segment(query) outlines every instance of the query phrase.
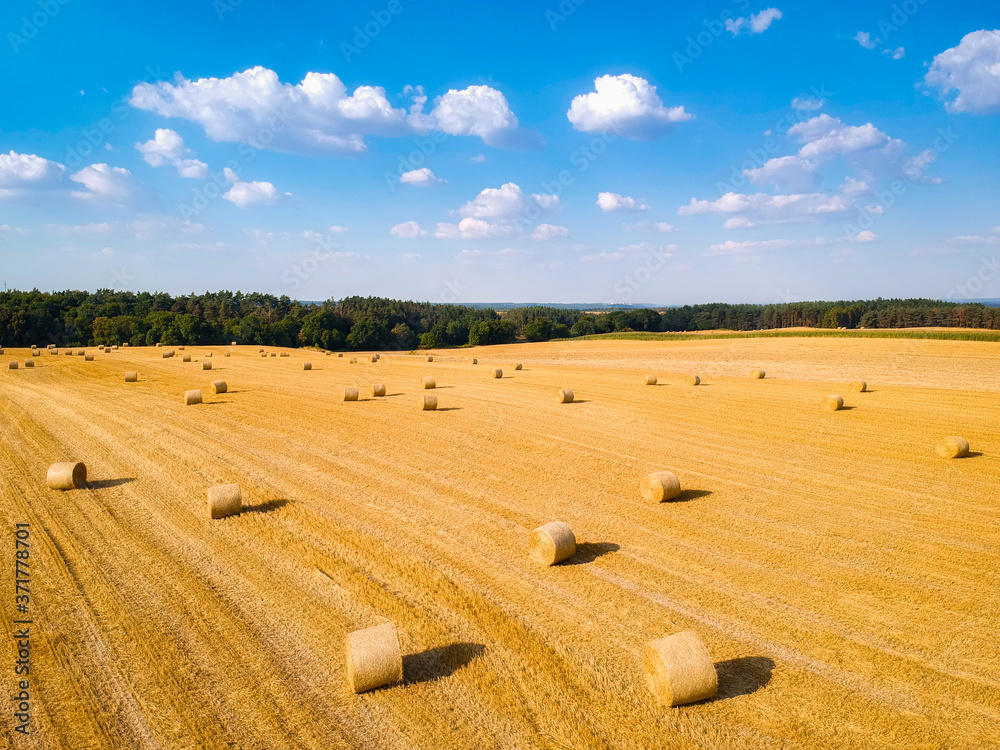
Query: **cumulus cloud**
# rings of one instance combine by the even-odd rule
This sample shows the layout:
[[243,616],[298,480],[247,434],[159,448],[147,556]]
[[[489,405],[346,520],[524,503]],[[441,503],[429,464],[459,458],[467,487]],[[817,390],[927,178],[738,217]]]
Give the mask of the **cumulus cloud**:
[[427,98],[421,87],[408,87],[404,92],[413,102],[409,110],[391,106],[382,87],[358,86],[351,94],[336,74],[309,72],[299,84],[282,83],[274,71],[259,65],[225,78],[204,78],[192,81],[177,73],[173,82],[165,81],[140,83],[132,90],[131,105],[167,117],[179,117],[200,124],[213,141],[246,142],[252,147],[309,155],[332,155],[367,151],[365,136],[400,137],[438,128],[452,135],[474,135],[492,146],[520,146],[538,136],[521,130],[502,93],[487,86],[472,86],[462,91],[452,90],[437,99],[435,109],[427,115],[422,111]]
[[525,217],[532,213],[543,213],[560,206],[560,198],[555,194],[535,194],[527,195],[516,183],[507,183],[498,188],[489,188],[482,190],[476,198],[459,208],[459,216],[486,219],[512,220],[519,217]]
[[101,163],[86,167],[70,176],[71,180],[85,186],[87,191],[72,191],[73,197],[85,200],[99,201],[103,200],[115,203],[126,203],[137,195],[139,188],[129,170],[119,167],[113,167],[107,164]]
[[538,241],[544,241],[556,239],[565,238],[569,236],[569,229],[563,226],[548,224],[539,224],[531,234],[531,239]]
[[421,187],[429,187],[444,184],[446,181],[437,177],[430,168],[425,167],[403,173],[400,177],[400,182]]
[[844,196],[821,193],[770,195],[764,193],[746,194],[731,192],[714,201],[692,199],[689,205],[680,207],[679,214],[686,216],[713,214],[742,214],[726,221],[725,228],[747,228],[766,224],[841,219],[848,215],[851,206]]
[[513,226],[506,224],[495,224],[476,218],[466,217],[457,224],[445,223],[437,223],[434,236],[441,239],[481,239],[508,236],[514,232]]
[[627,138],[645,140],[656,138],[668,132],[675,123],[693,119],[694,115],[687,113],[683,106],[666,108],[653,85],[641,77],[627,74],[617,76],[607,75],[595,79],[595,91],[575,97],[566,116],[576,130],[584,132],[605,132],[612,131]]
[[394,226],[389,230],[391,234],[404,239],[414,239],[427,236],[427,231],[422,229],[416,221],[407,221]]
[[744,170],[743,174],[755,185],[765,184],[791,187],[792,189],[807,187],[814,183],[818,163],[807,159],[794,155],[774,158],[769,160],[759,168]]
[[850,242],[861,244],[875,242],[878,240],[878,236],[871,230],[865,230],[860,232],[856,235],[850,238]]
[[924,79],[927,85],[940,89],[942,96],[947,97],[954,91],[959,92],[954,100],[945,102],[945,108],[950,112],[966,112],[980,114],[990,114],[1000,111],[1000,30],[979,30],[966,35],[957,46],[944,51],[934,58],[930,69]]
[[776,8],[768,8],[757,13],[751,14],[749,18],[745,17],[740,17],[733,19],[727,19],[725,23],[727,31],[736,36],[743,31],[752,34],[757,34],[762,33],[770,27],[773,22],[782,18],[782,12]]
[[144,143],[136,143],[135,148],[142,154],[145,161],[154,168],[169,165],[173,166],[181,177],[204,179],[208,174],[208,165],[198,159],[186,158],[190,153],[190,149],[186,148],[182,137],[176,132],[170,129],[157,129],[154,134],[154,138]]
[[615,252],[613,253],[603,253],[587,255],[580,258],[582,262],[613,262],[623,260],[627,255],[623,252]]
[[860,45],[866,49],[873,50],[878,42],[872,38],[869,32],[859,31],[854,38]]
[[666,233],[674,231],[675,227],[667,222],[654,222],[646,220],[641,220],[625,227],[629,230],[635,230],[659,233]]
[[645,203],[634,198],[616,193],[608,192],[601,192],[598,196],[597,205],[605,212],[622,212],[641,211],[648,210],[649,206]]
[[50,189],[58,187],[66,170],[66,166],[32,154],[21,154],[11,150],[9,154],[0,153],[0,197],[14,197],[29,191]]
[[744,254],[769,250],[797,249],[822,245],[827,243],[825,239],[819,237],[811,239],[802,239],[798,240],[780,239],[756,241],[745,241],[741,242],[729,241],[719,244],[711,245],[709,255],[729,255]]
[[227,167],[224,171],[227,178],[233,183],[231,189],[221,197],[226,200],[231,202],[239,208],[249,208],[261,206],[277,206],[292,195],[289,193],[280,193],[272,183],[256,181],[246,182],[242,181],[237,174]]
[[887,56],[894,60],[899,60],[905,58],[905,48],[901,46],[894,49],[889,49],[883,50],[883,55]]
[[825,105],[826,101],[824,98],[818,97],[795,97],[791,103],[792,108],[801,111],[814,111],[820,109]]

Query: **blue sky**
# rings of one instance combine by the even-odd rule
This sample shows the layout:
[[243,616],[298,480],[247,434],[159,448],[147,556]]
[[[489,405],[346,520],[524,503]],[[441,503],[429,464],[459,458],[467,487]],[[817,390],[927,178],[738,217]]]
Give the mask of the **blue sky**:
[[814,3],[805,8],[777,3],[486,2],[271,3],[227,0],[149,4],[71,0],[11,1],[0,16],[0,82],[6,103],[0,122],[0,278],[10,287],[161,290],[177,293],[239,287],[313,300],[357,294],[452,302],[525,301],[677,304],[714,301],[759,302],[905,296],[943,298],[1000,297],[1000,130],[1000,22],[995,2]]

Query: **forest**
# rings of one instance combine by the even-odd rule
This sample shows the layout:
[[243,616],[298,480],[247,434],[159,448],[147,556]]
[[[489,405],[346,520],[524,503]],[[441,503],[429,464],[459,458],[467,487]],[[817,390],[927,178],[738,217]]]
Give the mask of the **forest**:
[[531,305],[502,311],[464,306],[358,296],[307,304],[283,296],[225,291],[186,295],[108,290],[47,292],[14,290],[0,293],[0,346],[56,345],[65,347],[128,343],[132,346],[236,343],[338,350],[412,349],[511,343],[516,340],[538,341],[614,332],[677,332],[721,329],[752,331],[797,327],[867,329],[905,328],[936,326],[1000,329],[1000,308],[923,299],[881,299],[867,301],[805,302],[765,305],[716,303],[654,309],[622,309],[591,311]]

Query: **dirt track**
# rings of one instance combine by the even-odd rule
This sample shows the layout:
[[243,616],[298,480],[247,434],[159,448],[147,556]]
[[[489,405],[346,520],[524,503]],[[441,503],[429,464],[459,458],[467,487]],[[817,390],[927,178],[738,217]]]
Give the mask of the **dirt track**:
[[[377,364],[295,351],[288,358],[259,358],[256,347],[187,347],[196,360],[213,350],[213,373],[145,348],[84,357],[43,354],[33,370],[6,370],[15,349],[0,358],[0,510],[6,530],[3,591],[13,592],[13,523],[29,522],[32,530],[32,738],[16,737],[6,715],[2,725],[10,746],[32,748],[879,748],[980,748],[1000,745],[1000,366],[1000,347],[976,342],[768,339],[683,342],[572,342],[441,352],[431,364],[416,356],[386,354]],[[677,710],[658,707],[642,680],[642,643],[687,627],[701,634],[720,670],[719,698]],[[404,684],[355,697],[347,692],[342,642],[347,632],[387,619],[398,623],[406,677]],[[569,522],[582,545],[568,564],[541,569],[526,557],[527,532],[550,519]],[[204,507],[207,486],[239,481],[251,509],[238,517],[210,522]],[[651,507],[638,496],[639,478],[663,467],[676,471],[686,492],[681,501]],[[46,466],[61,459],[87,462],[91,488],[59,494],[44,487]],[[952,462],[935,457],[934,446],[946,434],[968,437],[975,455]],[[418,411],[419,377],[435,375],[440,411]],[[13,688],[14,643],[6,636],[1,653],[5,691]],[[818,407],[828,393],[841,393],[851,409],[831,414]],[[13,630],[12,593],[0,605],[5,633]],[[183,391],[202,387],[206,404],[184,407]],[[555,386],[572,387],[578,403],[556,404]],[[362,385],[362,402],[342,402],[344,385]],[[851,394],[847,381],[867,378],[871,393]],[[227,380],[230,393],[211,396],[213,379]],[[659,372],[660,386],[641,386],[646,371]],[[370,398],[374,381],[387,384],[386,398]],[[702,387],[682,383],[689,371],[702,375]],[[746,377],[755,366],[769,371],[763,382]],[[123,383],[125,370],[139,370],[140,383]],[[494,364],[505,367],[503,380],[488,377]]]

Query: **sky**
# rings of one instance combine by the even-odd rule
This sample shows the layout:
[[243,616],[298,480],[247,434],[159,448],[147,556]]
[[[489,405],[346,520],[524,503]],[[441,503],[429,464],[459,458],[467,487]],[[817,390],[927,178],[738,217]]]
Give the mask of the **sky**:
[[7,0],[0,15],[0,281],[10,288],[164,291],[176,294],[240,288],[311,300],[369,295],[440,302],[573,302],[664,305],[912,297],[958,300],[1000,296],[1000,11],[995,2],[823,2],[769,5],[755,0],[664,3],[590,0],[479,2],[396,0],[344,3],[199,0],[141,3],[106,0]]

